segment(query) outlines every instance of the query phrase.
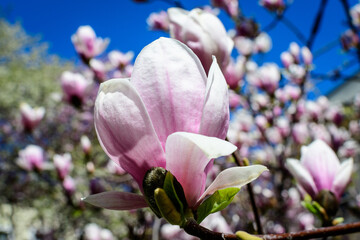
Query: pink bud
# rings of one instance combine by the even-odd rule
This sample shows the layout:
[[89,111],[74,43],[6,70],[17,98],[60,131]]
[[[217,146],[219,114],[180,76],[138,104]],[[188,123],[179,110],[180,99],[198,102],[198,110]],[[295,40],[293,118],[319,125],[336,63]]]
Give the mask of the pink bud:
[[287,68],[294,63],[294,58],[289,52],[285,51],[286,52],[282,52],[280,56],[282,64],[283,64],[285,68]]
[[76,184],[74,180],[71,176],[67,175],[64,179],[62,184],[64,189],[67,190],[65,191],[71,195],[75,192],[76,188]]
[[91,150],[92,146],[91,142],[87,136],[85,135],[81,136],[81,137],[80,141],[82,149],[85,154],[89,154]]
[[21,103],[20,108],[22,124],[23,124],[24,130],[29,131],[31,132],[41,121],[43,118],[45,114],[45,110],[43,107],[37,108],[32,108],[29,104],[25,103]]
[[295,123],[292,130],[292,136],[295,142],[300,145],[305,144],[308,140],[310,136],[310,134],[306,123],[301,123]]
[[270,11],[281,11],[285,8],[285,4],[284,4],[283,0],[261,0],[259,1],[260,5],[261,5]]
[[305,65],[311,65],[313,60],[313,56],[311,52],[308,47],[304,46],[301,49],[301,53],[303,61]]
[[298,44],[295,42],[291,42],[289,47],[289,51],[294,58],[298,63],[299,60],[300,52],[300,48]]

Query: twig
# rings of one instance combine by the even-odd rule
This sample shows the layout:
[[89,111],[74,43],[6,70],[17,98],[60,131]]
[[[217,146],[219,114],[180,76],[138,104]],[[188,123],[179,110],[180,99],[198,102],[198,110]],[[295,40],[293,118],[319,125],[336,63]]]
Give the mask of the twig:
[[322,0],[317,15],[313,24],[313,25],[310,37],[309,38],[306,45],[307,45],[310,50],[311,50],[314,40],[318,32],[322,17],[323,17],[323,14],[328,1],[329,0]]
[[[299,240],[315,238],[321,238],[331,236],[335,236],[360,232],[360,222],[351,223],[335,226],[330,227],[326,227],[310,230],[301,231],[293,233],[274,234],[258,235],[256,236],[264,240]],[[189,219],[182,228],[189,234],[198,237],[201,239],[216,240],[230,240],[237,239],[236,234],[227,234],[223,233],[215,232],[203,227],[196,223],[195,219]]]
[[[254,195],[251,182],[250,184],[249,182],[247,185],[247,190],[249,195],[252,208],[254,216],[257,229],[257,231],[259,234],[263,234],[263,232],[261,223],[258,209],[256,204]],[[240,159],[235,152],[231,155],[235,158],[237,164],[240,166],[245,166],[243,161],[241,160]]]

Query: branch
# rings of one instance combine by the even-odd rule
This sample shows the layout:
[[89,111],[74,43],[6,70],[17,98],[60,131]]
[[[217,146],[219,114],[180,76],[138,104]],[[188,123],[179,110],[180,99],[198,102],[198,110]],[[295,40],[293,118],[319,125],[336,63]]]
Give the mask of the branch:
[[318,32],[322,17],[323,17],[323,14],[328,1],[329,0],[322,0],[321,4],[314,22],[312,29],[311,34],[308,40],[306,45],[307,45],[310,50],[311,50],[314,40]]
[[[261,235],[257,235],[260,239],[267,240],[297,240],[335,236],[353,233],[360,232],[360,222],[351,223],[335,226],[330,227],[326,227],[310,230],[301,231],[294,233],[272,234]],[[235,234],[227,234],[223,233],[215,232],[203,227],[196,223],[195,219],[189,219],[182,228],[189,234],[198,237],[201,239],[216,240],[231,240],[238,239]]]

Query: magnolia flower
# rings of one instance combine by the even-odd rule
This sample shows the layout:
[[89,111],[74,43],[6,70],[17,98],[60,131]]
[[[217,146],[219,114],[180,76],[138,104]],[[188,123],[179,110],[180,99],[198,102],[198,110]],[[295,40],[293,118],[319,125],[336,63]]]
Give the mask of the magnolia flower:
[[239,13],[239,11],[238,0],[211,0],[211,4],[215,7],[223,8],[231,17],[237,17]]
[[134,56],[134,54],[132,51],[126,52],[128,53],[123,53],[119,51],[115,50],[112,50],[108,55],[109,60],[113,67],[120,69],[122,69],[126,67],[126,66],[130,64]]
[[260,0],[259,3],[261,5],[270,11],[282,11],[285,7],[284,1],[282,0]]
[[254,43],[255,41],[255,48],[257,52],[260,52],[265,53],[271,50],[272,46],[272,42],[270,37],[266,32],[262,32],[255,38]]
[[[221,140],[225,138],[227,132],[229,115],[228,102],[228,92],[225,80],[215,59],[210,69],[208,79],[198,57],[185,45],[173,39],[161,38],[144,48],[136,59],[131,80],[125,79],[113,79],[101,84],[95,104],[95,126],[99,141],[104,150],[110,158],[116,162],[135,179],[144,196],[136,194],[123,192],[107,192],[87,197],[85,201],[97,206],[118,210],[126,210],[150,206],[159,215],[151,204],[149,194],[155,194],[148,188],[147,177],[153,174],[153,170],[166,169],[177,179],[183,190],[187,206],[191,209],[195,209],[201,203],[205,196],[210,195],[219,189],[231,187],[239,187],[254,179],[267,168],[257,165],[242,168],[238,167],[227,169],[205,190],[206,176],[212,166],[212,159],[229,154],[236,150],[235,146],[228,142]],[[156,183],[150,180],[150,184]]]
[[258,69],[256,77],[253,80],[252,84],[264,90],[270,94],[274,93],[277,88],[281,77],[280,72],[277,65],[273,63],[266,63]]
[[105,81],[107,77],[106,75],[108,71],[108,66],[103,62],[97,59],[92,59],[89,61],[89,65],[92,71],[93,71],[97,81],[100,82],[101,82]]
[[334,152],[326,143],[321,140],[316,140],[306,147],[304,145],[301,149],[301,157],[300,161],[293,159],[287,159],[286,166],[297,181],[300,187],[313,198],[317,196],[321,190],[327,190],[332,192],[336,197],[339,200],[350,180],[353,167],[353,159],[349,159],[341,163]]
[[56,154],[53,157],[54,164],[57,171],[58,175],[60,179],[64,179],[69,173],[72,169],[73,167],[72,162],[72,158],[70,154],[71,153],[66,153],[62,155]]
[[21,103],[20,105],[21,119],[23,126],[26,131],[32,131],[40,122],[43,118],[45,114],[45,108],[41,107],[37,108],[32,108],[29,104],[25,103]]
[[88,86],[88,82],[84,77],[84,76],[79,73],[73,73],[69,71],[64,71],[66,72],[63,72],[60,78],[62,88],[63,92],[63,96],[65,101],[72,104],[77,107],[81,106],[84,100],[85,95],[87,86]]
[[305,46],[304,45],[301,49],[301,54],[303,61],[305,65],[311,65],[313,60],[313,56],[309,48]]
[[42,170],[44,166],[45,156],[44,157],[44,152],[42,148],[36,145],[29,145],[24,149],[19,151],[19,157],[17,160],[17,164],[24,169],[29,171],[34,170]]
[[99,55],[100,54],[105,50],[108,45],[109,41],[109,39],[107,39],[97,38],[95,33],[91,26],[87,25],[85,26],[80,26],[75,34],[72,35],[71,40],[78,54],[85,58],[87,61],[92,58]]
[[283,64],[285,68],[287,68],[294,63],[295,60],[293,56],[287,51],[283,52],[282,52],[280,56],[282,64]]
[[227,34],[225,28],[220,20],[214,15],[200,9],[194,9],[189,12],[179,8],[171,8],[167,10],[170,22],[170,36],[186,44],[199,58],[207,74],[212,64],[212,56],[216,57],[222,69],[226,67],[230,60],[230,55],[234,44],[231,38]]
[[227,66],[224,71],[224,74],[226,81],[231,89],[235,89],[238,88],[242,81],[243,77],[245,73],[245,64],[246,60],[245,57],[238,57],[236,60],[236,64],[235,62],[231,60],[229,64]]
[[146,21],[148,25],[151,30],[159,30],[168,31],[169,29],[169,20],[167,12],[163,11],[158,12],[160,13],[151,13],[147,19]]

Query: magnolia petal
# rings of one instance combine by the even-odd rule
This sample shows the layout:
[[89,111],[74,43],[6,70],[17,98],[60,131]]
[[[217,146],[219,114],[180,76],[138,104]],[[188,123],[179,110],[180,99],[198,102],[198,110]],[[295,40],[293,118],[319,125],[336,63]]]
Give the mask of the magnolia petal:
[[331,191],[336,195],[339,200],[341,196],[351,179],[352,172],[353,168],[353,160],[354,159],[350,158],[342,163],[336,174],[334,181],[332,185]]
[[237,149],[233,144],[214,137],[209,137],[197,134],[182,132],[177,132],[170,135],[166,143],[166,169],[170,171],[182,185],[189,206],[193,206],[204,190],[205,186],[206,176],[205,169],[211,159],[223,156],[229,155]]
[[318,190],[319,191],[324,190],[322,189],[330,190],[335,177],[336,173],[340,166],[339,160],[335,153],[324,141],[320,140],[316,140],[310,144],[307,148],[302,150],[301,159],[302,164],[308,171],[311,175]]
[[197,204],[200,204],[203,199],[208,195],[212,194],[219,190],[232,187],[240,188],[245,185],[254,180],[263,172],[267,170],[266,166],[260,165],[251,165],[253,166],[239,167],[234,167],[226,169],[219,174],[198,200]]
[[176,40],[167,38],[160,38],[144,48],[136,59],[132,73],[131,82],[137,89],[145,105],[157,134],[164,148],[167,137],[171,134],[178,131],[195,132],[199,131],[205,93],[206,87],[206,75],[202,66],[198,58],[187,46]]
[[303,166],[299,160],[295,159],[287,159],[286,162],[286,166],[287,168],[294,177],[298,183],[307,193],[313,197],[318,193],[318,190],[316,186],[312,177],[307,169]]
[[121,167],[132,175],[139,185],[142,190],[142,182],[146,171],[152,167],[165,167],[165,156],[150,119],[143,103],[137,92],[131,85],[127,79],[113,79],[102,83],[95,103],[95,111],[94,116],[95,126],[99,141],[104,150],[112,160],[119,163]]
[[124,192],[108,191],[110,192],[104,192],[97,194],[91,195],[87,197],[81,199],[81,200],[98,207],[104,208],[112,210],[128,210],[141,208],[148,207],[147,203],[142,195],[132,193]]
[[213,62],[210,69],[207,84],[206,94],[204,107],[201,122],[200,130],[200,134],[202,134],[219,138],[224,139],[227,133],[229,122],[229,102],[228,89],[226,81],[218,65],[215,57],[213,57]]

